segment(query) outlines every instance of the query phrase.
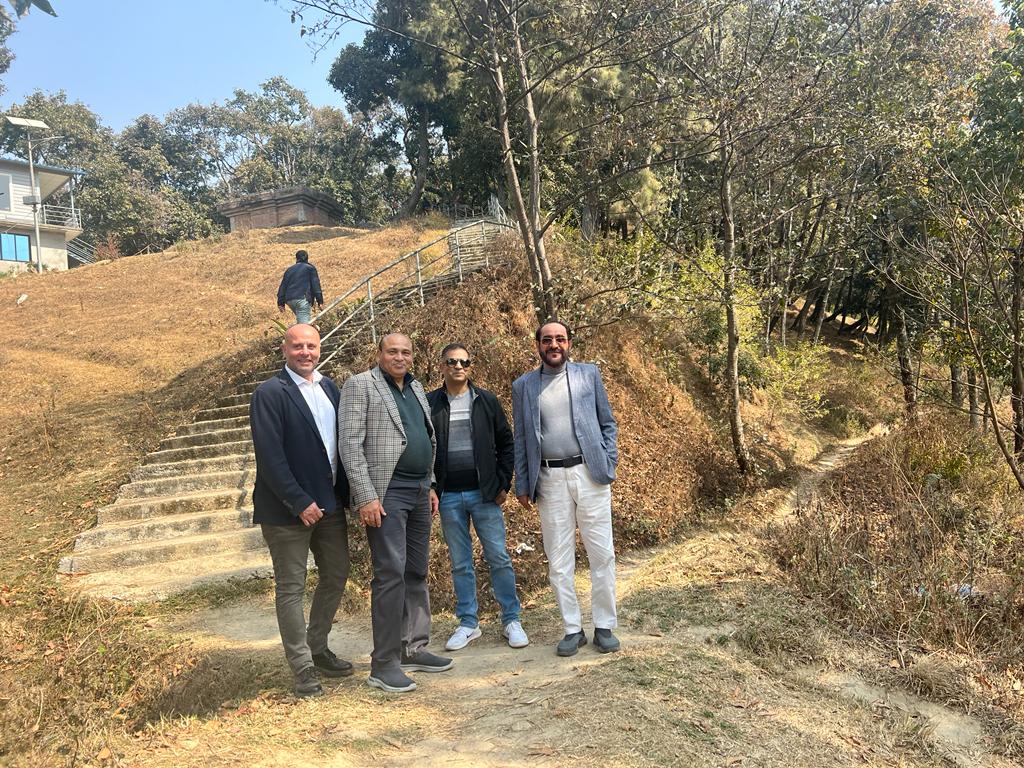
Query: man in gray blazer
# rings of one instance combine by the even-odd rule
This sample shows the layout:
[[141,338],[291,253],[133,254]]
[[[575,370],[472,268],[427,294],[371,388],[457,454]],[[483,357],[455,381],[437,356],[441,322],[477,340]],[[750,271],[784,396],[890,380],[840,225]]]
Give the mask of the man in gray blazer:
[[536,500],[545,552],[549,562],[549,578],[563,619],[565,635],[555,648],[558,656],[573,656],[587,641],[574,584],[575,562],[575,532],[579,529],[590,563],[594,646],[602,653],[620,650],[620,642],[611,632],[617,625],[615,590],[615,560],[611,520],[611,488],[618,462],[617,427],[598,368],[591,364],[568,362],[573,338],[567,325],[554,321],[542,325],[534,334],[542,366],[519,377],[513,384],[513,413],[515,433],[515,490],[519,503],[529,511]]
[[380,339],[377,367],[351,377],[343,384],[338,411],[340,457],[350,484],[352,508],[366,527],[372,562],[371,615],[374,647],[368,684],[389,692],[407,692],[417,687],[405,671],[441,672],[452,668],[454,661],[427,652],[431,618],[426,578],[432,517],[438,510],[438,499],[431,487],[436,446],[429,406],[422,386],[410,373],[413,355],[411,339],[394,332]]

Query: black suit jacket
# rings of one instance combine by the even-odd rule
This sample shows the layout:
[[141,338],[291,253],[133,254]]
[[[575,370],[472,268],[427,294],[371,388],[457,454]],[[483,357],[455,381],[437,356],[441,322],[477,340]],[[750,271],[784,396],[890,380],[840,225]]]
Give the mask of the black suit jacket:
[[[348,495],[348,483],[339,459],[337,481],[333,483],[330,460],[307,403],[286,370],[282,370],[278,375],[262,383],[253,393],[250,404],[250,422],[256,458],[256,476],[253,494],[254,522],[279,525],[302,525],[299,514],[315,501],[326,515],[339,514]],[[338,387],[325,376],[320,384],[337,411],[340,395]]]

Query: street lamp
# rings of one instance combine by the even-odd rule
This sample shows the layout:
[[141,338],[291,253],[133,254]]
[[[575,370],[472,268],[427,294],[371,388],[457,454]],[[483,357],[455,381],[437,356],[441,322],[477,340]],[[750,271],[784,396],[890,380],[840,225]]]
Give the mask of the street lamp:
[[40,235],[38,215],[41,202],[41,196],[35,180],[32,144],[32,129],[49,130],[49,126],[43,121],[23,118],[6,115],[5,119],[10,124],[24,129],[28,143],[28,154],[30,178],[31,195],[25,198],[23,202],[31,204],[32,208],[35,237],[36,259],[36,273],[42,273],[42,261]]

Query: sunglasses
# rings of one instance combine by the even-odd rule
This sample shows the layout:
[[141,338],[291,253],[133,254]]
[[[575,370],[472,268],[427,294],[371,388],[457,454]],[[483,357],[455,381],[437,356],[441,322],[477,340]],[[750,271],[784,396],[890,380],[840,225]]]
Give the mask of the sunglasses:
[[448,358],[444,361],[447,366],[452,367],[460,366],[465,369],[470,367],[472,365],[472,361],[468,359]]

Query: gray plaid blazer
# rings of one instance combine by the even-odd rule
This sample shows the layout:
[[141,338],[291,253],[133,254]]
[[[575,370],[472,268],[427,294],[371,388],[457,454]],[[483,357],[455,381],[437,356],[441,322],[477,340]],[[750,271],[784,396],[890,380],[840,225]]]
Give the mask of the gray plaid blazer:
[[[352,511],[376,499],[383,501],[386,490],[399,460],[406,447],[406,437],[399,412],[383,372],[376,366],[368,371],[351,376],[343,385],[338,409],[340,457],[350,484]],[[436,441],[430,418],[430,409],[422,385],[415,379],[409,384],[423,409],[433,451],[436,456]],[[434,482],[433,471],[429,481]]]

